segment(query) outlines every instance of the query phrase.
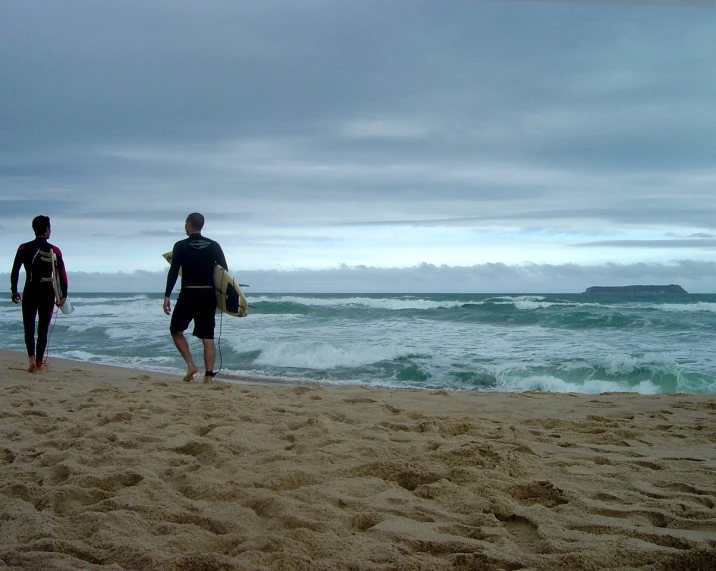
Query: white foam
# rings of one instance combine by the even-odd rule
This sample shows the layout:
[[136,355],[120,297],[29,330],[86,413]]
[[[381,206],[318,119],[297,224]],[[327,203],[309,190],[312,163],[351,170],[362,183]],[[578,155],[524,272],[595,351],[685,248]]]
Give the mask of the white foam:
[[252,313],[249,307],[249,313],[246,317],[239,319],[233,317],[220,314],[216,316],[216,320],[217,328],[220,322],[226,327],[227,325],[232,326],[236,324],[240,325],[244,325],[251,322],[255,325],[258,322],[266,322],[275,325],[279,323],[285,323],[298,321],[306,319],[307,315],[298,314],[294,313],[290,314],[284,313],[279,314],[273,313]]
[[608,373],[616,375],[621,375],[628,374],[640,368],[652,368],[656,365],[673,365],[675,360],[666,353],[650,353],[637,357],[625,354],[613,354],[604,356],[601,362]]
[[696,302],[698,303],[686,304],[663,304],[651,306],[662,311],[667,312],[676,313],[680,312],[687,313],[699,313],[701,312],[716,313],[716,303],[706,302]]
[[338,368],[357,368],[383,361],[399,358],[408,354],[408,350],[396,345],[380,345],[363,343],[358,345],[341,346],[318,341],[295,341],[291,342],[272,343],[262,348],[259,355],[253,363],[260,366],[297,368],[319,370],[326,370]]
[[348,307],[353,306],[389,310],[424,309],[443,309],[457,307],[470,303],[482,303],[482,301],[440,301],[428,300],[414,297],[400,298],[371,298],[361,297],[339,298],[317,298],[293,296],[268,297],[261,296],[249,299],[249,303],[259,303],[263,302],[276,303],[293,303],[299,305],[323,307]]
[[634,387],[625,382],[598,380],[589,380],[582,383],[574,383],[550,376],[535,376],[517,379],[503,378],[498,384],[497,390],[518,392],[531,391],[541,391],[563,393],[599,394],[607,392],[637,392],[641,394],[656,394],[660,392],[657,386],[647,380],[641,382]]
[[80,321],[79,322],[70,324],[71,325],[67,326],[66,325],[67,331],[75,333],[83,333],[97,326],[93,323],[91,323]]
[[495,300],[499,300],[499,302],[504,302],[511,303],[515,301],[540,301],[546,299],[544,296],[536,295],[527,295],[513,296],[505,295],[503,296],[498,296],[486,299],[485,301],[492,302]]
[[[525,295],[521,296],[502,296],[486,299],[483,303],[491,303],[495,305],[514,305],[516,309],[525,310],[530,310],[545,309],[553,307],[577,308],[588,307],[606,308],[613,307],[606,304],[601,304],[593,302],[583,302],[560,300],[546,301],[545,296],[533,295]],[[621,308],[625,306],[617,306]]]
[[114,303],[118,304],[138,301],[149,300],[149,296],[145,294],[140,294],[124,297],[94,297],[87,294],[83,294],[73,299],[80,303],[82,305],[90,305]]
[[169,335],[168,331],[150,331],[133,327],[112,327],[104,330],[104,335],[108,338],[114,340],[120,340],[129,339],[136,340],[157,339]]
[[86,351],[78,350],[71,350],[62,353],[62,357],[65,357],[69,359],[88,362],[94,360],[101,361],[102,357],[98,355]]
[[146,318],[156,318],[163,315],[162,304],[155,300],[142,299],[132,303],[120,304],[97,303],[95,304],[82,304],[74,303],[76,311],[74,315],[78,313],[85,317],[111,317],[114,319],[136,319],[137,317]]
[[515,300],[514,303],[515,308],[521,310],[528,310],[545,309],[551,307],[556,304],[549,302],[542,302],[526,300]]

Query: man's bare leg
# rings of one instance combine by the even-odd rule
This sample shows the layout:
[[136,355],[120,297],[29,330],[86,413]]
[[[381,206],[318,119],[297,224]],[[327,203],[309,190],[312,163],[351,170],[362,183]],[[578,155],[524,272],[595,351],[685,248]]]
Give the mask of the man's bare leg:
[[175,345],[187,364],[187,373],[183,378],[184,381],[189,382],[193,381],[193,376],[198,372],[198,368],[193,361],[188,342],[185,337],[182,331],[180,331],[172,335]]
[[[212,339],[202,339],[204,350],[204,357],[205,371],[208,373],[213,373],[214,367],[216,350],[214,340]],[[213,377],[209,375],[205,375],[204,382],[210,382]]]
[[37,369],[37,365],[34,354],[33,356],[29,356],[28,368],[28,372],[32,373],[36,371]]

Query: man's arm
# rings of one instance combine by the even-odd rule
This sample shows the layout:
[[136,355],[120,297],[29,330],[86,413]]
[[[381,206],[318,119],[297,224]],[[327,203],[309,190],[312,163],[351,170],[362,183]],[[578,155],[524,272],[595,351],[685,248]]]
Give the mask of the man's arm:
[[180,267],[181,269],[181,263],[180,254],[183,248],[180,248],[181,240],[174,245],[172,252],[172,258],[167,277],[167,281],[165,291],[165,295],[163,303],[163,309],[166,315],[171,315],[171,305],[170,296],[178,278]]
[[24,245],[21,245],[18,249],[15,256],[13,266],[11,272],[11,298],[14,303],[18,303],[21,297],[18,291],[19,273],[20,269],[22,265],[22,261]]
[[170,297],[179,275],[179,270],[181,266],[181,252],[182,248],[180,248],[181,241],[175,244],[172,251],[172,261],[168,272],[165,293],[166,298]]
[[228,265],[225,256],[221,247],[217,242],[215,242],[216,248],[216,262],[220,265],[228,272]]

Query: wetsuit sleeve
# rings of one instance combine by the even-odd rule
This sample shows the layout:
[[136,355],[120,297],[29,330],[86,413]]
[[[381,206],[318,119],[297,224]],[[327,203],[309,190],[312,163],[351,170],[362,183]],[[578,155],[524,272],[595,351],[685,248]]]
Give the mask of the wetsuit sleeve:
[[216,262],[220,265],[228,272],[228,265],[225,256],[221,247],[217,242],[215,242],[216,250],[215,255],[216,253]]
[[68,280],[65,266],[63,257],[61,252],[59,248],[55,246],[51,246],[56,256],[57,260],[59,276],[60,278],[61,290],[63,293],[63,297],[68,297]]
[[172,251],[172,260],[167,277],[167,282],[165,290],[165,297],[170,297],[173,289],[176,283],[181,265],[181,253],[183,249],[179,246],[183,243],[180,241],[175,244]]
[[19,246],[15,256],[13,266],[11,272],[11,291],[13,294],[18,292],[19,273],[23,262],[23,256],[24,244]]

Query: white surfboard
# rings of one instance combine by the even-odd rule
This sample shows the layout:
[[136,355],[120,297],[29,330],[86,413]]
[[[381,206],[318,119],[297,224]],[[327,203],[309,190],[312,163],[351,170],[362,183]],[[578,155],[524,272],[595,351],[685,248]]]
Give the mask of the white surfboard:
[[[60,302],[63,296],[62,288],[56,254],[53,250],[51,254],[52,259],[53,273],[53,277],[52,281],[57,304]],[[70,314],[75,310],[68,298],[65,301],[63,305],[58,308],[65,314]]]
[[214,268],[214,284],[216,289],[217,303],[218,309],[227,314],[238,317],[245,317],[248,313],[248,303],[239,285],[229,273],[229,272],[217,263]]
[[[228,271],[218,264],[215,264],[213,277],[217,303],[217,309],[226,314],[238,317],[245,317],[248,313],[248,303],[239,285],[230,274]],[[172,252],[168,252],[162,255],[166,261],[171,265],[172,257]],[[179,275],[181,275],[181,266],[179,270]]]

